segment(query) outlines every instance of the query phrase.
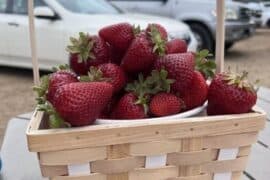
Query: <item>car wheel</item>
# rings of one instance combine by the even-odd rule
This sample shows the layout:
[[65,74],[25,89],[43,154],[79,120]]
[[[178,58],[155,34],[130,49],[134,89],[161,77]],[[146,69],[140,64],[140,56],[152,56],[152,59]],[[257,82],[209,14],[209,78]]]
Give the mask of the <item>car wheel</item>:
[[192,23],[190,24],[189,24],[192,31],[193,31],[194,35],[198,42],[198,48],[199,50],[203,49],[207,49],[211,52],[213,53],[214,51],[214,41],[211,35],[211,34],[208,29],[204,26],[198,23]]
[[230,43],[226,43],[225,46],[225,50],[227,51],[235,44],[232,42],[228,42]]
[[266,24],[269,29],[270,27],[270,19],[269,19]]

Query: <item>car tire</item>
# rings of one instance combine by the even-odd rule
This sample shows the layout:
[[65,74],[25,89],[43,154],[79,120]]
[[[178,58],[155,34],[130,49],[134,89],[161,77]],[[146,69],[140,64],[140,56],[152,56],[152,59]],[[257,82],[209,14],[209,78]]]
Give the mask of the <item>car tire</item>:
[[191,29],[194,34],[196,39],[197,39],[199,45],[198,47],[199,51],[201,49],[207,49],[211,52],[214,53],[214,41],[212,36],[208,29],[203,25],[199,23],[191,23],[189,24]]
[[234,42],[228,42],[230,43],[226,43],[225,46],[225,51],[228,51],[231,47],[232,49],[232,47],[234,44]]
[[270,19],[269,19],[266,24],[267,27],[270,28]]

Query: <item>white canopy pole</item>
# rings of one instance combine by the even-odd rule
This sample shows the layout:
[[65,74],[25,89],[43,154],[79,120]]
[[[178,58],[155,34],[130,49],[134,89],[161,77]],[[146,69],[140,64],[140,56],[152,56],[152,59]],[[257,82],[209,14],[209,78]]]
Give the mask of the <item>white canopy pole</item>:
[[217,12],[216,10],[217,16],[217,23],[216,28],[217,26],[216,37],[216,57],[217,69],[217,73],[223,72],[224,70],[224,59],[225,41],[225,0],[216,0],[216,6]]
[[34,79],[34,83],[35,85],[39,85],[40,81],[39,69],[38,64],[37,54],[36,37],[35,31],[34,16],[34,4],[33,0],[28,0],[28,11],[29,23],[30,39],[31,51],[32,57],[33,73]]

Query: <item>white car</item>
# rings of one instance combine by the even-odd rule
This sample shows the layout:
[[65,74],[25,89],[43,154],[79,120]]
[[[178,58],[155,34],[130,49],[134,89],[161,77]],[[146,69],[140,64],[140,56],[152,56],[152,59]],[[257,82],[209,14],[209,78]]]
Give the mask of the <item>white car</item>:
[[[198,41],[199,45],[199,49],[209,49],[212,53],[215,49],[216,27],[216,0],[131,0],[109,0],[114,4],[121,8],[125,9],[131,12],[149,13],[150,14],[160,15],[173,18],[179,21],[183,21],[189,25],[194,33]],[[240,40],[245,39],[253,35],[255,30],[255,27],[253,23],[251,23],[251,16],[248,8],[244,4],[235,2],[231,0],[226,0],[226,19],[225,26],[226,30],[225,37],[225,46],[227,50],[232,47],[234,43]]]
[[[140,25],[142,28],[146,27],[148,23],[159,23],[166,27],[171,38],[172,37],[184,38],[188,43],[189,50],[194,51],[197,49],[197,42],[188,26],[186,24],[171,19],[141,14],[128,14],[117,8],[105,0],[35,0],[35,6],[34,13],[36,17],[35,22],[36,26],[38,53],[39,63],[41,69],[49,69],[57,64],[68,63],[68,54],[65,50],[66,45],[69,43],[69,37],[76,35],[81,31],[87,32],[90,34],[97,34],[99,29],[107,25],[122,22],[129,22],[132,24]],[[31,67],[31,61],[27,11],[27,0],[17,0],[13,1],[7,0],[0,0],[0,65],[14,66],[19,67]]]

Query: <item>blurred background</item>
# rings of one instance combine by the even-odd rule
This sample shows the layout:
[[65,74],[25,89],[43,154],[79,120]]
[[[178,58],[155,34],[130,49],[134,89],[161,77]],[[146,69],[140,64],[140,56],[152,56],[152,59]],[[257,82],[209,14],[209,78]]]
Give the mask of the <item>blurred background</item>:
[[[129,22],[132,24],[139,24],[144,28],[149,23],[159,23],[164,26],[168,31],[170,38],[179,38],[184,39],[187,43],[190,51],[194,51],[206,48],[214,53],[215,49],[216,15],[216,0],[112,0],[108,1],[102,0],[35,0],[35,8],[34,12],[35,16],[39,63],[42,70],[42,75],[48,73],[50,68],[58,64],[68,63],[68,54],[65,50],[65,47],[68,43],[70,36],[75,35],[80,31],[88,32],[95,35],[101,27],[119,22]],[[35,97],[32,91],[33,81],[31,67],[30,45],[29,40],[27,9],[27,0],[0,0],[0,147],[8,120],[16,115],[33,111],[35,104]],[[226,66],[231,66],[231,69],[240,71],[245,70],[249,71],[251,81],[260,80],[260,84],[267,87],[270,87],[270,12],[270,0],[226,0],[226,36],[225,34]]]

